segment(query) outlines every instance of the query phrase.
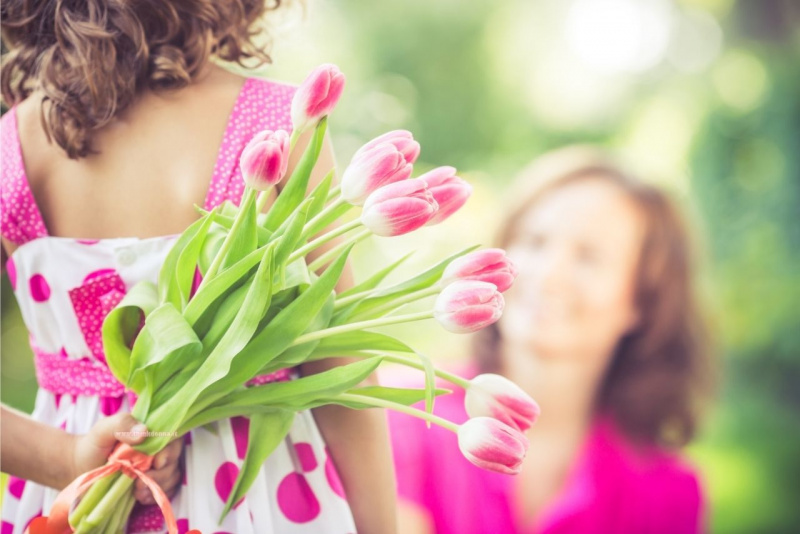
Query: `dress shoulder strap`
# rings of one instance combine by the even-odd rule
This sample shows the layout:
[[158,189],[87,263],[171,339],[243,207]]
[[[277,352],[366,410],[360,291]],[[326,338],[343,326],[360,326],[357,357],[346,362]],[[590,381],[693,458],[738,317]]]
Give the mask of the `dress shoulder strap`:
[[274,130],[281,129],[291,132],[291,122],[290,111],[291,103],[296,87],[291,85],[261,78],[251,77],[246,80],[241,93],[232,111],[219,153],[216,167],[208,193],[204,208],[209,211],[227,199],[239,205],[243,194],[244,184],[239,162],[242,151],[253,136],[266,129]]
[[0,120],[0,149],[2,156],[0,174],[0,235],[17,245],[21,245],[36,238],[48,235],[42,216],[31,191],[26,174],[18,135],[17,118],[17,106],[15,105],[6,112]]

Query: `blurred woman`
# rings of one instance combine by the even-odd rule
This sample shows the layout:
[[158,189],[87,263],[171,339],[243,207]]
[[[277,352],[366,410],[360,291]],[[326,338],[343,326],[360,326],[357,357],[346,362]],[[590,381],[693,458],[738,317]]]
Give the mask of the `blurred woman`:
[[[709,385],[709,355],[704,324],[698,311],[693,284],[694,268],[687,229],[674,203],[664,192],[627,174],[604,154],[586,147],[572,147],[541,157],[521,176],[500,228],[496,245],[505,248],[520,274],[508,294],[502,320],[477,334],[472,365],[466,374],[495,373],[509,377],[539,402],[542,415],[527,435],[532,443],[520,475],[510,476],[479,470],[456,453],[455,435],[394,413],[390,417],[401,504],[401,532],[477,533],[691,533],[703,531],[704,495],[696,473],[677,452],[695,435],[698,405]],[[435,412],[455,421],[466,421],[463,391],[438,398]]]

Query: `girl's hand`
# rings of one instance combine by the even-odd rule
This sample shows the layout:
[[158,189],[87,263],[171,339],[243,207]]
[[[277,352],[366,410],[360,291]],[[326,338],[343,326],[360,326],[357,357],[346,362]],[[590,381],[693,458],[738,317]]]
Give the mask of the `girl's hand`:
[[[141,443],[146,437],[147,426],[137,421],[130,413],[119,413],[113,416],[99,420],[85,435],[73,435],[72,448],[72,480],[83,473],[105,464],[108,458],[118,442],[134,445]],[[159,484],[169,498],[172,498],[177,491],[182,479],[182,462],[183,438],[178,438],[170,443],[166,448],[155,455],[151,468],[145,473]],[[133,490],[136,498],[141,504],[154,504],[155,502],[150,491],[141,480],[137,480]]]

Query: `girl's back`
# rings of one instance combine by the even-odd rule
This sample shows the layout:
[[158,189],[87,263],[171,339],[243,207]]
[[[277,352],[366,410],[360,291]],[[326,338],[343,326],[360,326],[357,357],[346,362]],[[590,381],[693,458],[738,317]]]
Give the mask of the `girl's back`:
[[40,122],[41,93],[36,92],[15,107],[25,174],[50,236],[89,238],[148,237],[179,233],[198,217],[194,204],[202,206],[213,174],[229,118],[246,79],[210,63],[207,73],[189,86],[164,94],[144,93],[129,109],[93,135],[93,147],[100,153],[73,161],[56,143],[49,143]]

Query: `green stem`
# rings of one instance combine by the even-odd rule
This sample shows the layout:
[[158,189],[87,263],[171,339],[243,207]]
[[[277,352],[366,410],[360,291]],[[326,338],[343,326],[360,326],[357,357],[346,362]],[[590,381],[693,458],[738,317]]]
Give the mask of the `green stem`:
[[308,333],[295,339],[291,346],[295,346],[327,337],[352,331],[365,330],[365,329],[420,320],[428,319],[433,317],[433,311],[426,311],[417,313],[397,316],[393,316],[347,324]]
[[291,155],[297,142],[299,138],[302,134],[303,132],[300,130],[293,130],[290,137],[290,147],[289,154]]
[[334,259],[344,249],[351,244],[355,244],[361,242],[372,234],[370,230],[365,228],[363,231],[357,234],[350,239],[337,245],[323,254],[311,263],[308,267],[310,271],[315,271]]
[[331,213],[341,206],[348,203],[340,197],[326,206],[314,217],[303,226],[302,238],[308,238],[317,224]]
[[360,226],[361,224],[360,220],[354,220],[335,229],[310,242],[304,246],[292,253],[288,259],[287,264],[290,264],[300,258],[306,256],[307,253],[313,250],[339,236],[344,234]]
[[343,393],[331,398],[331,400],[338,400],[369,405],[374,407],[390,409],[425,420],[457,433],[460,426],[441,417],[398,403],[363,395]]
[[257,195],[256,205],[256,209],[257,213],[262,213],[265,205],[269,198],[272,189],[272,185],[269,188],[263,191],[259,191]]
[[341,191],[341,185],[339,184],[330,190],[326,200],[326,203],[331,201],[339,195]]
[[108,492],[104,495],[100,501],[84,519],[80,524],[80,528],[87,528],[86,532],[95,532],[112,513],[126,493],[130,492],[135,480],[121,473]]
[[398,308],[408,303],[416,301],[435,294],[439,293],[440,289],[437,285],[432,286],[397,298],[373,309],[369,310],[370,315],[380,315]]
[[[397,363],[425,371],[425,365],[421,362],[412,358],[398,355],[388,354],[382,351],[371,351],[364,353],[349,353],[344,356],[363,358],[373,357],[379,354],[385,361]],[[463,389],[468,389],[470,386],[470,381],[459,376],[434,367],[434,371],[435,375]]]
[[199,287],[198,291],[210,280],[215,276],[225,256],[231,247],[236,233],[238,232],[244,221],[245,210],[250,209],[250,205],[255,195],[255,190],[246,186],[240,209],[229,232],[226,236],[220,249],[208,269],[204,275]]
[[107,534],[124,534],[127,521],[136,498],[131,490],[124,496],[118,505],[114,510],[104,530]]
[[77,527],[91,510],[95,508],[101,499],[108,491],[111,486],[116,480],[119,475],[118,473],[114,473],[94,482],[88,490],[84,494],[78,504],[69,516],[69,521],[72,526]]

